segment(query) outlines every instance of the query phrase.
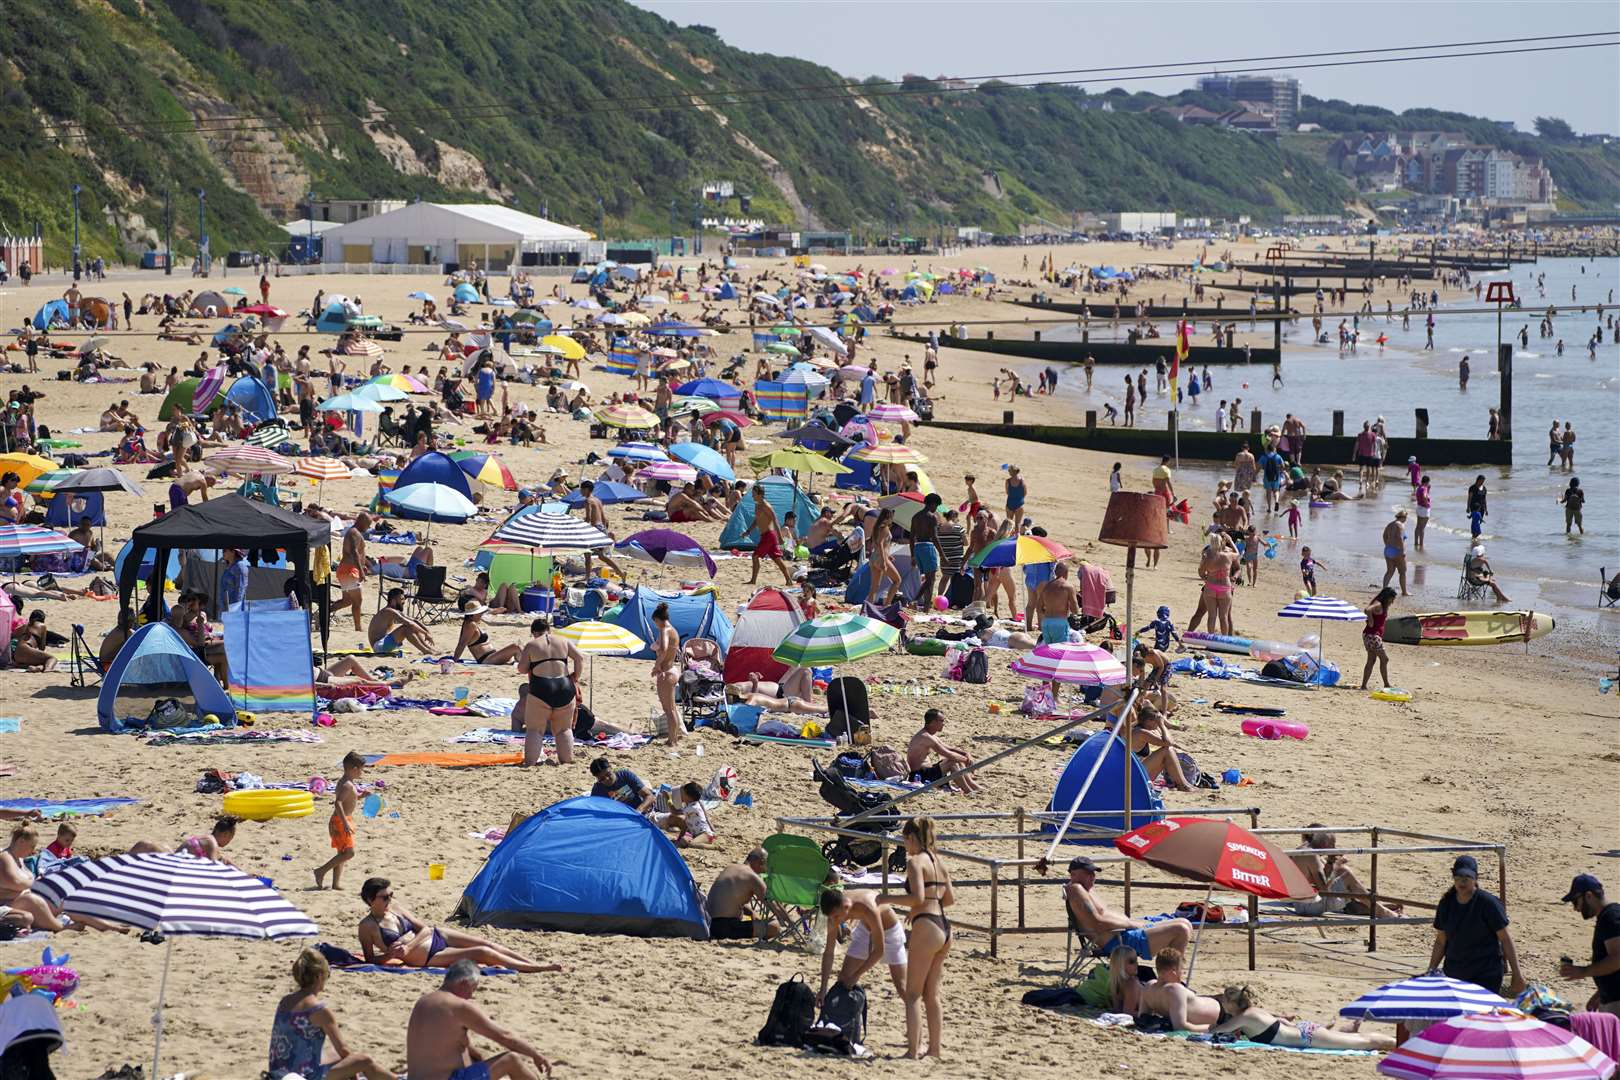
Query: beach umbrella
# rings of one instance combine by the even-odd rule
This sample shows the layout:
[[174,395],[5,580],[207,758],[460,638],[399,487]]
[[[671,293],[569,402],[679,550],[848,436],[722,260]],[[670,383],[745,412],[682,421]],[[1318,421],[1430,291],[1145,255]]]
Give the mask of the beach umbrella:
[[837,334],[829,328],[820,326],[809,327],[810,334],[823,345],[840,356],[847,356],[847,346]]
[[327,457],[302,457],[295,460],[294,473],[317,481],[317,502],[320,498],[325,481],[346,479],[351,476],[351,470],[340,461]]
[[719,401],[740,399],[742,392],[739,388],[720,380],[705,377],[688,381],[676,387],[674,392],[682,395],[702,397]]
[[407,393],[386,383],[378,382],[367,382],[354,389],[351,393],[357,396],[364,396],[380,402],[387,402],[403,400],[407,399]]
[[801,449],[780,448],[749,458],[749,464],[757,471],[763,472],[772,469],[781,469],[796,472],[808,472],[812,474],[839,475],[853,471],[847,466],[821,454]]
[[800,355],[800,350],[796,347],[786,342],[778,341],[764,346],[766,352],[797,357]]
[[875,422],[897,423],[902,422],[916,422],[919,418],[915,412],[904,405],[890,403],[876,404],[867,410],[866,414],[869,419]]
[[892,511],[895,523],[909,531],[912,520],[922,508],[924,497],[921,493],[901,492],[879,498],[879,506]]
[[668,449],[670,456],[686,463],[714,478],[730,482],[736,479],[735,472],[723,456],[715,450],[701,444],[684,441],[672,444]]
[[658,426],[659,421],[656,415],[637,405],[625,403],[597,408],[591,414],[601,423],[615,427],[636,430],[652,429]]
[[82,550],[83,545],[60,532],[34,525],[5,524],[0,526],[0,558],[6,558],[77,551]]
[[223,387],[225,371],[223,367],[211,367],[204,372],[194,389],[192,411],[196,413],[205,413]]
[[79,448],[83,446],[82,442],[70,439],[54,438],[38,439],[35,442],[36,447],[48,450]]
[[969,566],[975,568],[1006,567],[1055,562],[1072,557],[1072,553],[1062,545],[1047,538],[1028,535],[1023,535],[993,541],[973,554],[968,561]]
[[453,299],[464,303],[477,302],[480,298],[480,293],[476,287],[468,283],[463,283],[456,286],[453,292]]
[[0,454],[0,474],[7,472],[14,472],[18,474],[20,484],[25,486],[42,474],[58,470],[58,464],[50,459],[33,454],[20,452]]
[[594,713],[594,655],[630,655],[643,649],[647,644],[630,631],[615,624],[597,620],[581,620],[553,630],[554,634],[572,642],[580,652],[590,657],[589,682],[591,688],[588,704]]
[[851,441],[845,438],[837,432],[819,423],[811,422],[782,433],[783,437],[790,438],[796,444],[815,451],[831,449],[840,452],[852,445]]
[[693,467],[683,462],[664,460],[649,465],[637,472],[637,478],[664,480],[674,483],[683,484],[695,481],[699,472]]
[[73,492],[108,492],[121,491],[137,496],[143,496],[144,492],[138,484],[114,468],[103,467],[83,470],[56,484],[51,490],[62,493]]
[[838,370],[846,379],[861,380],[870,372],[876,377],[876,373],[866,366],[850,364],[840,366]]
[[657,371],[662,375],[684,370],[691,367],[692,363],[689,359],[677,358],[678,359],[668,360],[658,366]]
[[[217,472],[244,475],[283,475],[293,472],[293,461],[283,456],[262,448],[244,445],[222,449],[204,460],[203,465]],[[373,410],[381,408],[372,403]]]
[[408,394],[423,394],[432,393],[432,389],[415,376],[402,373],[384,373],[369,380],[365,385],[381,385],[390,387]]
[[1606,1080],[1615,1073],[1617,1063],[1587,1041],[1566,1030],[1519,1013],[1485,1013],[1453,1017],[1428,1026],[1384,1057],[1376,1067],[1383,1075],[1412,1080]]
[[645,326],[650,324],[651,320],[647,315],[639,312],[625,312],[620,315],[622,322],[627,325],[634,326]]
[[1128,681],[1124,665],[1107,650],[1088,643],[1073,643],[1050,643],[1041,645],[1031,652],[1015,659],[1009,667],[1014,673],[1026,678],[1088,686],[1118,685]]
[[1321,666],[1323,655],[1321,636],[1324,621],[1364,621],[1366,617],[1364,612],[1345,601],[1327,596],[1312,596],[1294,600],[1277,613],[1279,617],[1294,618],[1316,618],[1319,622],[1317,664]]
[[740,428],[745,428],[753,425],[756,421],[740,412],[733,410],[718,410],[706,413],[701,420],[703,425],[708,426],[723,422],[729,423]]
[[644,442],[627,442],[618,445],[608,451],[607,456],[617,458],[653,462],[669,461],[669,455],[661,448],[653,444]]
[[222,293],[229,295],[246,296],[245,290],[238,286],[231,286],[221,290]]
[[384,407],[376,398],[362,395],[357,392],[351,392],[337,395],[317,405],[317,411],[336,412],[380,413]]
[[561,513],[553,513],[529,508],[514,514],[499,526],[482,546],[506,546],[553,550],[589,550],[611,546],[613,542],[611,537],[580,519]]
[[[1113,839],[1116,848],[1127,855],[1168,872],[1207,883],[1205,908],[1216,885],[1263,898],[1278,899],[1306,899],[1315,895],[1315,889],[1295,863],[1273,844],[1228,821],[1193,817],[1167,817],[1132,830]],[[1186,981],[1190,984],[1204,921],[1200,916],[1188,964]]]
[[156,1011],[152,1076],[159,1076],[166,985],[176,936],[209,936],[264,940],[310,937],[320,933],[315,923],[261,880],[225,863],[174,853],[117,854],[93,861],[70,863],[34,880],[31,891],[67,914],[102,918],[163,935],[167,943]]
[[346,343],[341,351],[345,355],[369,357],[376,357],[384,354],[384,348],[374,340],[363,338],[355,338]]
[[444,329],[454,332],[468,332],[470,328],[464,323],[459,320],[451,318],[440,318],[439,325]]
[[675,350],[667,347],[660,346],[654,348],[649,351],[650,356],[661,359],[672,359],[680,356]]
[[791,386],[800,386],[818,390],[829,385],[829,380],[814,369],[796,369],[787,372],[778,380],[781,384]]
[[417,520],[425,520],[428,524],[425,537],[431,538],[431,525],[436,522],[463,524],[478,512],[478,507],[458,491],[444,484],[432,483],[415,483],[382,492],[382,499],[393,507],[410,513]]
[[721,406],[715,400],[705,397],[678,397],[672,403],[668,411],[671,416],[685,415],[697,415],[701,416],[721,410]]
[[417,290],[407,294],[406,298],[409,299],[428,302],[434,302],[434,298],[431,294],[421,290]]
[[572,301],[571,305],[577,308],[587,310],[602,310],[602,305],[593,299],[589,298],[585,298],[576,301]]
[[[593,486],[592,495],[605,505],[638,501],[646,499],[648,495],[639,489],[626,484],[610,481],[596,481]],[[586,497],[581,491],[575,490],[562,497],[559,501],[571,508],[576,508],[584,504]]]
[[887,623],[854,613],[841,613],[821,616],[801,624],[773,650],[772,658],[790,666],[816,666],[848,662],[888,650],[899,640],[899,630]]
[[717,567],[711,555],[694,539],[677,531],[666,529],[651,529],[638,532],[615,544],[615,549],[624,551],[633,558],[664,564],[673,564],[703,566],[711,579],[717,572]]
[[1389,1022],[1432,1021],[1508,1008],[1510,1004],[1507,1000],[1477,985],[1439,975],[1426,975],[1383,985],[1362,995],[1341,1009],[1340,1015],[1351,1019]]
[[468,476],[479,482],[508,491],[517,491],[519,486],[509,468],[495,455],[477,451],[457,451],[449,455]]
[[928,460],[926,456],[911,447],[904,444],[879,445],[875,444],[863,446],[850,455],[856,459],[876,464],[923,464]]
[[628,325],[626,319],[622,316],[616,313],[609,313],[599,317],[598,322],[603,325],[616,326]]
[[561,334],[551,334],[542,338],[541,345],[548,345],[560,350],[564,359],[572,361],[579,361],[584,359],[586,354],[584,347],[572,338]]
[[75,469],[55,469],[38,475],[22,488],[26,492],[36,494],[43,493],[51,490],[57,485],[76,475]]
[[522,322],[538,324],[542,322],[546,323],[548,330],[551,325],[550,320],[546,319],[542,312],[531,309],[520,309],[510,316],[514,322]]

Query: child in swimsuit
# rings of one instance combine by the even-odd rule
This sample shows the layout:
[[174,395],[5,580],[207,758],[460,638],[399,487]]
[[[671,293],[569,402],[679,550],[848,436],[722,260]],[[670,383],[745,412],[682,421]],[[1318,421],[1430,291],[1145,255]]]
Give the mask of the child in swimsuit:
[[356,785],[363,773],[365,761],[358,753],[351,751],[343,758],[343,775],[335,791],[333,812],[329,821],[329,840],[336,854],[314,871],[317,890],[324,887],[324,877],[329,870],[332,875],[332,890],[338,890],[342,866],[354,857],[355,845],[353,818],[358,806],[358,790]]

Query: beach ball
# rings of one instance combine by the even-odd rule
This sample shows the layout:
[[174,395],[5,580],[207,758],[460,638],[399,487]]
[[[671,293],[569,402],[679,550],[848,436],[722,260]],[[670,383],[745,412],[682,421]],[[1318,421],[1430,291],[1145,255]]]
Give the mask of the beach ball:
[[203,718],[204,723],[209,724],[217,724],[220,722],[218,716],[215,714],[210,713],[204,715]]
[[949,606],[948,599],[942,595],[937,595],[934,599],[934,606],[936,610],[943,612],[948,610]]
[[1295,600],[1308,600],[1311,594],[1305,589],[1301,588],[1295,592],[1294,597]]

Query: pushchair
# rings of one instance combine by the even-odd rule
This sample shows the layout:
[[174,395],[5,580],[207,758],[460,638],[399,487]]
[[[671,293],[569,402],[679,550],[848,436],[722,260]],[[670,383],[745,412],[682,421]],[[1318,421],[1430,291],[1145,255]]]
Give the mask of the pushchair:
[[[883,860],[884,845],[880,842],[888,833],[889,820],[881,819],[864,821],[849,826],[852,830],[871,835],[869,838],[838,835],[822,844],[822,852],[831,863],[842,866],[867,868],[879,865]],[[862,791],[849,784],[845,777],[813,760],[812,766],[820,797],[837,811],[835,819],[849,817],[884,805],[893,799],[892,795],[874,791]],[[889,856],[888,865],[891,873],[903,874],[906,863],[906,850],[898,845]]]
[[725,685],[718,645],[710,639],[692,638],[682,648],[682,670],[676,690],[676,701],[687,729],[692,729],[727,715],[725,704]]

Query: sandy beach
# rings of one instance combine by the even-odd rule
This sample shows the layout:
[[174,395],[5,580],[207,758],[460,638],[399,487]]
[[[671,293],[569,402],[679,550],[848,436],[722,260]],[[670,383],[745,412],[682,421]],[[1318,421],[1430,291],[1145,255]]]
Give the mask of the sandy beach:
[[[1576,872],[1617,878],[1620,708],[1595,690],[1593,672],[1613,662],[1616,615],[1598,630],[1491,648],[1390,648],[1391,680],[1412,693],[1410,704],[1380,702],[1350,688],[1305,692],[1176,678],[1181,739],[1207,772],[1238,768],[1253,785],[1164,796],[1172,814],[1213,806],[1257,807],[1260,827],[1377,826],[1506,846],[1507,906],[1525,977],[1583,1002],[1592,986],[1557,979],[1558,956],[1586,956],[1591,929],[1558,900]],[[553,1057],[559,1077],[645,1077],[867,1075],[866,1066],[751,1046],[779,982],[799,971],[814,979],[820,957],[781,947],[495,930],[486,936],[569,972],[484,979],[478,1001]],[[11,672],[0,686],[0,714],[22,717],[20,731],[0,736],[4,797],[136,797],[141,803],[79,822],[78,852],[105,855],[145,839],[169,846],[207,829],[222,803],[193,789],[205,770],[249,771],[278,781],[337,776],[344,752],[441,751],[479,720],[414,710],[341,714],[319,743],[162,747],[97,730],[94,688],[72,689],[65,673]],[[442,923],[493,846],[474,835],[589,788],[583,763],[569,768],[374,768],[366,779],[386,781],[384,812],[362,821],[341,891],[312,891],[312,869],[329,855],[323,798],[312,818],[243,825],[228,852],[237,865],[266,879],[321,926],[321,940],[355,950],[362,880],[390,877],[402,906]],[[1099,1028],[1081,1018],[1022,1006],[1026,990],[1055,984],[1064,959],[1061,933],[1005,938],[992,958],[986,936],[964,930],[952,949],[944,980],[945,1064],[904,1062],[903,1008],[887,977],[869,976],[871,1047],[897,1075],[943,1068],[985,1078],[1123,1075],[1374,1076],[1374,1059],[1228,1052]],[[164,1030],[164,1075],[256,1077],[263,1068],[272,1012],[300,944],[176,938]],[[1207,934],[1196,965],[1199,989],[1248,982],[1274,1011],[1326,1021],[1359,992],[1425,968],[1432,930],[1380,926],[1376,953],[1361,930],[1267,929],[1260,936],[1257,971],[1248,972],[1243,934]],[[1124,550],[1097,543],[1113,457],[923,427],[911,438],[949,506],[962,500],[967,471],[995,506],[1004,463],[1018,463],[1029,483],[1029,516],[1077,553],[1108,568],[1124,606]],[[717,732],[698,731],[673,754],[663,742],[607,756],[653,783],[703,782],[729,764],[755,804],[715,812],[718,840],[682,852],[702,887],[789,817],[830,814],[810,778],[811,750],[744,746]],[[90,1077],[127,1062],[150,1064],[151,1022],[165,950],[121,935],[88,933],[47,942],[70,952],[83,984],[61,1019],[68,1043],[54,1061],[59,1076]],[[946,737],[982,757],[1043,728],[1014,710],[1026,684],[993,652],[988,685],[945,684],[941,660],[893,652],[849,666],[874,686],[875,742],[903,748],[929,706],[946,712]],[[430,976],[337,974],[324,992],[352,1047],[402,1069],[405,1018]],[[1036,397],[997,403],[988,390],[1000,358],[944,349],[934,398],[940,419],[998,420],[1011,407],[1020,422],[1081,422],[1070,400]],[[908,804],[921,814],[1044,809],[1069,751],[1040,745],[983,771],[978,795],[925,794]],[[1160,566],[1136,573],[1137,621],[1167,603],[1182,626],[1197,602],[1198,524],[1208,519],[1211,490],[1191,490],[1193,526],[1174,525]],[[0,387],[43,390],[36,411],[56,431],[95,426],[102,408],[125,396],[155,436],[158,397],[136,397],[135,386],[56,382],[54,360],[39,376],[0,374]],[[366,311],[403,324],[413,288],[444,293],[440,277],[309,276],[273,279],[270,302],[297,313],[317,291],[364,296]],[[1237,632],[1287,640],[1317,629],[1274,617],[1300,584],[1287,550],[1233,601]],[[597,658],[593,678],[598,715],[622,726],[641,726],[656,704],[645,661]],[[535,482],[608,447],[566,416],[546,417],[547,446],[499,450],[520,482]],[[1450,853],[1382,857],[1379,893],[1433,904],[1449,884]],[[517,692],[514,669],[461,667],[445,676],[407,651],[417,696],[447,697],[454,686],[505,698]],[[1285,708],[1311,731],[1306,741],[1249,739],[1213,704],[1224,699]],[[156,318],[137,316],[134,334],[114,333],[108,349],[130,364],[187,365],[199,349],[150,337]],[[1169,251],[1100,244],[1052,250],[1057,266],[1190,261],[1200,246],[1186,241]],[[1006,279],[1032,278],[1044,248],[981,248],[923,259],[924,268],[986,265]],[[963,296],[898,314],[897,320],[927,325],[1020,318],[1029,309]],[[106,542],[115,551],[163,498],[166,481],[145,481],[146,497],[109,495]],[[35,602],[59,633],[83,623],[93,646],[114,623],[116,603]],[[437,561],[470,584],[468,560],[492,523],[434,527]],[[0,323],[14,327],[67,285],[58,274],[0,289]],[[203,285],[186,278],[115,273],[83,290],[110,298]],[[1355,686],[1363,657],[1357,625],[1327,624],[1323,648]],[[748,598],[748,559],[722,560],[715,585],[728,614]],[[327,482],[322,502],[350,513],[376,494],[373,480]],[[1326,568],[1320,590],[1364,606],[1378,582]],[[1052,886],[1026,890],[1030,926],[1061,926],[1061,894]],[[1135,894],[1137,916],[1204,898],[1202,885]],[[390,365],[432,363],[437,331],[387,345]],[[887,371],[923,350],[874,329],[865,342]],[[671,589],[691,571],[631,562],[631,579]],[[957,908],[966,922],[988,918],[989,889],[962,887]],[[279,339],[289,353],[333,343],[289,322]],[[494,644],[525,641],[527,618],[490,618]],[[953,690],[919,699],[880,692],[890,678]],[[45,941],[0,944],[6,967],[34,961]],[[1125,458],[1125,487],[1147,491],[1153,460]],[[587,371],[583,379],[599,398],[632,385],[617,375]],[[909,264],[877,258],[817,258],[831,270]],[[634,504],[607,508],[619,536],[641,527]],[[748,348],[747,327],[711,342],[721,358]],[[744,259],[744,275],[792,272],[785,260]],[[365,645],[345,619],[333,620],[336,647]],[[962,850],[1011,858],[1012,843],[962,843]],[[260,718],[258,725],[316,730],[290,715]],[[1496,891],[1494,857],[1481,852],[1482,886]],[[514,383],[510,398],[541,405],[544,393]],[[1142,292],[1179,299],[1185,286],[1156,282]],[[716,548],[719,524],[684,527]],[[87,451],[111,447],[112,434],[84,434]],[[254,286],[245,270],[206,284]],[[1263,240],[1235,250],[1239,260],[1264,257]],[[1612,505],[1587,523],[1615,530]],[[438,624],[439,643],[454,639],[454,623]],[[428,880],[431,862],[445,863],[444,880]],[[1017,897],[1001,891],[1001,920]],[[1163,426],[1157,404],[1144,423]]]

